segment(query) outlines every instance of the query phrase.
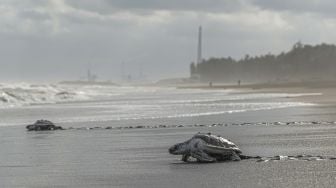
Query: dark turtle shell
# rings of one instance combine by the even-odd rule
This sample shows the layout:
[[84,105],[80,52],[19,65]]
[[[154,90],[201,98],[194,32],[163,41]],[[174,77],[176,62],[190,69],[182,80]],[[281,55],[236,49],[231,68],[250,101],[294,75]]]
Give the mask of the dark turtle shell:
[[210,133],[198,133],[192,137],[192,139],[196,138],[204,140],[207,144],[214,146],[222,147],[225,148],[232,149],[237,153],[242,153],[242,151],[232,142],[220,136],[214,135],[213,135]]
[[36,131],[53,130],[60,130],[64,129],[60,126],[56,126],[55,124],[48,120],[37,120],[35,123],[27,126],[26,127],[28,131]]

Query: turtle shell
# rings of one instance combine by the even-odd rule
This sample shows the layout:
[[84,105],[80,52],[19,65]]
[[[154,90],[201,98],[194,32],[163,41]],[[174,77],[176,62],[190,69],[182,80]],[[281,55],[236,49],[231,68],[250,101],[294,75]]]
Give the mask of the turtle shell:
[[220,136],[209,134],[211,133],[199,133],[195,135],[194,134],[193,139],[196,138],[201,139],[207,143],[208,144],[213,146],[224,147],[222,148],[232,149],[237,153],[242,153],[240,149],[232,142],[227,139],[224,138]]

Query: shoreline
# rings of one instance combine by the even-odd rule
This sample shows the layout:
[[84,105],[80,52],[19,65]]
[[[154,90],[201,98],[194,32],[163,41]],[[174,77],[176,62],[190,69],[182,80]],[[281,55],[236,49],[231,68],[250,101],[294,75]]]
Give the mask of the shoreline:
[[[270,88],[256,89],[239,89],[230,91],[230,95],[241,94],[254,94],[283,93],[294,94],[293,96],[281,97],[280,101],[286,101],[299,102],[311,104],[316,104],[313,106],[300,106],[283,109],[284,108],[277,108],[270,110],[266,110],[247,111],[239,113],[233,113],[227,112],[227,113],[207,115],[205,116],[165,118],[165,117],[160,118],[138,119],[131,119],[120,122],[116,120],[78,121],[79,122],[65,121],[57,122],[55,119],[49,118],[50,120],[67,128],[95,129],[108,128],[117,129],[123,127],[134,129],[142,127],[148,127],[159,128],[164,126],[171,127],[179,127],[177,126],[185,127],[204,124],[210,126],[208,124],[244,123],[257,123],[266,122],[270,123],[277,122],[308,121],[336,121],[331,115],[326,115],[326,113],[332,113],[336,112],[336,101],[334,97],[336,94],[336,88],[327,88],[322,90],[314,88],[295,87],[281,88],[268,87]],[[315,118],[308,117],[304,111],[309,111]],[[30,123],[36,120],[35,118],[28,123]],[[45,117],[38,117],[40,118],[49,119]],[[269,113],[269,117],[264,115]],[[259,114],[265,114],[261,117]],[[278,114],[273,116],[272,113]],[[192,87],[196,89],[196,85]],[[224,88],[219,86],[217,88]],[[329,107],[333,109],[326,109]],[[22,125],[21,123],[15,125]]]
[[250,89],[254,90],[275,89],[293,89],[297,88],[306,89],[321,89],[336,88],[336,82],[327,81],[325,82],[299,82],[277,83],[253,83],[237,85],[238,84],[210,83],[212,84],[204,83],[195,84],[187,85],[181,85],[175,87],[178,89]]
[[176,89],[194,89],[217,90],[228,90],[230,89],[239,90],[239,92],[256,93],[272,93],[276,92],[285,93],[317,93],[315,94],[321,93],[321,95],[308,95],[304,96],[296,97],[297,98],[304,102],[316,103],[322,105],[336,105],[336,82],[293,82],[289,83],[270,83],[248,84],[238,85],[218,84],[214,84],[214,83],[210,86],[205,84],[201,85],[191,85],[177,86]]

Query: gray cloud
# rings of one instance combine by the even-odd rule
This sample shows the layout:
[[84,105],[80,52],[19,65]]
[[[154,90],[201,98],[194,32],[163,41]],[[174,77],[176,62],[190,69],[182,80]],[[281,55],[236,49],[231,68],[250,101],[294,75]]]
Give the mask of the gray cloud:
[[209,12],[228,11],[230,12],[242,9],[243,1],[239,0],[192,0],[172,0],[168,1],[158,0],[143,0],[139,1],[129,0],[99,0],[95,1],[85,0],[80,1],[74,0],[66,0],[70,5],[79,9],[83,9],[97,12],[101,13],[106,14],[112,13],[116,11],[125,10],[140,13],[147,13],[151,11],[163,10],[174,11],[198,11]]
[[0,55],[2,59],[0,63],[0,80],[11,79],[25,80],[30,79],[48,79],[52,80],[67,79],[77,79],[85,75],[87,65],[92,64],[93,70],[103,79],[116,80],[120,78],[121,63],[125,62],[126,72],[135,76],[139,74],[141,66],[143,73],[154,79],[173,76],[187,76],[189,63],[196,58],[197,32],[197,27],[202,24],[204,32],[204,57],[232,56],[238,58],[242,57],[246,54],[255,55],[264,54],[270,52],[277,53],[290,48],[292,44],[299,40],[305,43],[315,44],[320,42],[335,43],[336,37],[331,35],[336,29],[335,19],[330,15],[326,15],[324,11],[331,11],[333,2],[328,0],[311,2],[295,1],[280,1],[244,0],[235,1],[223,0],[206,1],[202,0],[169,1],[147,0],[138,1],[124,0],[37,0],[0,0]]
[[326,14],[330,14],[335,15],[335,13],[336,1],[332,0],[320,0],[316,1],[296,0],[271,0],[273,1],[265,0],[252,0],[251,2],[256,6],[257,6],[263,9],[275,10],[276,11],[289,11],[299,13],[307,13]]

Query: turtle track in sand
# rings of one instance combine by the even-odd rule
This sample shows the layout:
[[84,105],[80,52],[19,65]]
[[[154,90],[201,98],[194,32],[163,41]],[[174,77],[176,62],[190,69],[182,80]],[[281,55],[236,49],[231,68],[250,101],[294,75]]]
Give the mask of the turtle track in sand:
[[322,125],[336,125],[336,121],[294,121],[290,122],[258,122],[250,123],[252,122],[236,123],[221,123],[207,124],[209,125],[203,124],[181,125],[163,125],[165,124],[150,126],[139,125],[137,126],[115,126],[117,127],[109,126],[103,127],[99,126],[91,127],[74,127],[64,128],[64,130],[100,130],[104,129],[109,130],[140,129],[148,129],[169,128],[181,128],[202,127],[219,127],[240,126],[300,126],[317,125],[315,126]]
[[257,159],[257,162],[264,162],[281,161],[321,161],[332,160],[336,160],[336,157],[334,156],[330,156],[312,155],[292,155],[288,156],[282,155],[277,155],[279,156],[269,157],[262,157],[259,159]]

